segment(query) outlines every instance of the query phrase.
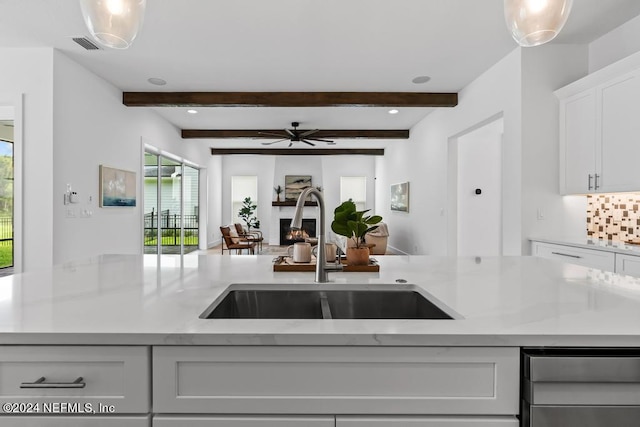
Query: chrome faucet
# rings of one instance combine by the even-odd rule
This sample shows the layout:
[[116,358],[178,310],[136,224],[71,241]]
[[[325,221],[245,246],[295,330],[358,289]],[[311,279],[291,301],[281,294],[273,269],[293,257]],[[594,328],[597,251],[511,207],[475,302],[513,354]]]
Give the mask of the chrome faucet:
[[323,198],[321,192],[311,186],[302,191],[297,201],[294,216],[289,227],[300,230],[302,226],[302,219],[305,200],[309,195],[313,195],[317,199],[320,212],[320,217],[318,231],[318,237],[316,263],[315,282],[320,283],[324,283],[328,282],[328,271],[342,271],[342,263],[327,264],[326,260],[325,245],[326,240],[324,231],[325,225],[325,207]]

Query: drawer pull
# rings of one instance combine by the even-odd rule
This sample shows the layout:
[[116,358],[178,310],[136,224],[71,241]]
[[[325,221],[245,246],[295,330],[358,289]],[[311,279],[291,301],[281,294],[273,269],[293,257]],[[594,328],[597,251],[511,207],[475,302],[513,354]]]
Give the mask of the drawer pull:
[[552,252],[553,255],[557,255],[562,256],[569,257],[577,259],[581,259],[582,257],[580,256],[568,254],[557,252]]
[[61,382],[51,382],[47,383],[45,377],[41,377],[32,383],[26,382],[21,383],[20,388],[25,389],[56,389],[81,388],[85,388],[86,384],[82,377],[78,377],[75,381],[69,383]]

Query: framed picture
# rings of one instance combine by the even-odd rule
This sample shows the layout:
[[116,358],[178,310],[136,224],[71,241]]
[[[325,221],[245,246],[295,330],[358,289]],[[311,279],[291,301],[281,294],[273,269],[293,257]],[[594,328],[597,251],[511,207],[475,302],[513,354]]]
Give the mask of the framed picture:
[[136,174],[135,172],[118,169],[100,165],[99,168],[99,207],[136,207]]
[[285,201],[296,201],[303,190],[312,186],[312,177],[304,175],[285,175]]
[[406,212],[409,212],[409,182],[402,183],[396,184],[391,185],[391,195],[390,199],[391,203],[391,210]]

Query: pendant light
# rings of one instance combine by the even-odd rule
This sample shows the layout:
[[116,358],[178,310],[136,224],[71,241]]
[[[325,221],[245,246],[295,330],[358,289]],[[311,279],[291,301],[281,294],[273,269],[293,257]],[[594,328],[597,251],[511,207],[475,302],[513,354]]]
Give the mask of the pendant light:
[[126,49],[130,47],[142,26],[146,4],[146,0],[80,0],[81,11],[86,24],[92,36],[102,45],[110,48],[119,49]]
[[521,46],[526,47],[537,46],[549,42],[557,36],[565,24],[569,15],[572,6],[573,0],[504,0],[505,19],[508,27],[513,37]]

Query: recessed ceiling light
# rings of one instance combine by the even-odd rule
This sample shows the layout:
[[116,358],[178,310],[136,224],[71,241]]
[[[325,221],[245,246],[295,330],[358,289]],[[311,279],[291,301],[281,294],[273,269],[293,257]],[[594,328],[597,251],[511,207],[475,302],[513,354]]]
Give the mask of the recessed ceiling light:
[[431,77],[424,75],[426,76],[420,76],[416,77],[411,81],[416,84],[421,84],[426,83],[431,80]]
[[149,77],[148,82],[154,85],[162,86],[167,84],[168,83],[164,80],[160,78],[150,78]]
[[394,115],[399,113],[399,110],[395,109],[392,109],[388,111],[388,113]]
[[190,109],[186,111],[190,114],[197,114],[198,112],[199,111],[192,109]]

